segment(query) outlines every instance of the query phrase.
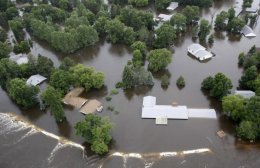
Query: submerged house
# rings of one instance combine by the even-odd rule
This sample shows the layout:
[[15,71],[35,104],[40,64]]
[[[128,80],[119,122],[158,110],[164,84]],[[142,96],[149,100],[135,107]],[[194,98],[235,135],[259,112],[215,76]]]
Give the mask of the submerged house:
[[19,65],[28,63],[28,60],[29,62],[28,58],[26,54],[16,54],[18,55],[13,55],[9,57],[9,61],[10,60],[15,62]]
[[192,54],[194,56],[201,61],[212,58],[213,56],[213,54],[211,52],[207,51],[205,47],[201,46],[200,44],[194,43],[195,44],[190,44],[192,45],[188,46],[188,53]]
[[188,106],[182,106],[162,105],[157,105],[156,102],[156,97],[151,96],[147,96],[143,98],[142,117],[143,118],[150,118],[148,119],[154,118],[156,119],[156,123],[161,124],[159,123],[166,124],[167,124],[167,119],[171,119],[186,120],[190,118],[203,118],[216,119],[216,113],[214,109],[191,109],[186,107]]
[[160,21],[165,22],[170,21],[170,20],[173,15],[161,14],[159,14],[156,19],[158,21]]
[[36,86],[40,84],[46,80],[48,78],[45,78],[45,77],[38,74],[34,75],[32,75],[26,82],[27,85],[31,85]]
[[256,37],[256,35],[252,29],[247,25],[246,25],[242,28],[241,33],[242,34],[246,37]]
[[179,3],[177,2],[171,2],[170,4],[166,9],[171,12],[175,10],[177,7],[178,9]]
[[248,99],[254,96],[255,96],[255,92],[254,92],[250,90],[235,90],[234,94],[237,95],[239,95],[246,99]]

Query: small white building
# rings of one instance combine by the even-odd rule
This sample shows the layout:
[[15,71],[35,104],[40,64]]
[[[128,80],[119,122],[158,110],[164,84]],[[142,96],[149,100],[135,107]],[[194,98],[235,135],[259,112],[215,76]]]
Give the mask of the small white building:
[[11,55],[9,58],[10,60],[15,62],[19,65],[28,63],[29,59],[28,61],[28,58],[26,54],[20,54],[22,53],[15,55]]
[[27,85],[31,85],[35,86],[40,84],[46,80],[47,78],[44,77],[38,74],[34,75],[32,75],[26,82]]
[[156,19],[158,21],[160,21],[165,22],[170,21],[170,20],[173,15],[161,14],[159,14]]
[[166,9],[171,12],[175,10],[179,5],[179,3],[177,2],[171,2],[170,4]]
[[241,33],[242,34],[246,37],[256,37],[256,35],[252,29],[247,25],[246,25],[242,28]]
[[173,119],[186,120],[189,118],[201,118],[216,119],[216,113],[214,109],[188,109],[187,106],[182,106],[162,105],[156,105],[156,97],[151,96],[147,96],[143,98],[142,117],[143,118],[155,118],[156,120],[156,124],[167,124],[167,119]]
[[192,45],[188,46],[188,52],[194,56],[201,61],[212,58],[213,56],[213,54],[212,53],[207,51],[205,47],[201,46],[200,44],[194,43],[195,44],[190,44]]
[[254,96],[255,96],[255,92],[254,92],[250,90],[235,90],[234,94],[237,95],[239,95],[246,99],[248,99]]

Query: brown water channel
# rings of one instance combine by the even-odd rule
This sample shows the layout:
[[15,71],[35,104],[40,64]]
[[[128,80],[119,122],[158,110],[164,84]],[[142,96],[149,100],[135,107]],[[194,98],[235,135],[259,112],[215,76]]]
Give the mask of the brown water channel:
[[[200,90],[201,81],[209,75],[213,75],[221,71],[233,81],[233,91],[238,85],[238,80],[243,72],[237,65],[239,53],[243,51],[247,52],[253,45],[260,46],[260,23],[253,28],[258,37],[250,39],[231,36],[224,32],[215,33],[215,44],[208,49],[215,53],[216,57],[205,63],[201,63],[187,55],[187,46],[193,42],[189,33],[181,37],[176,41],[174,49],[173,60],[165,72],[154,74],[156,84],[151,89],[143,87],[125,91],[120,90],[118,95],[113,96],[112,102],[106,102],[104,98],[121,78],[123,68],[132,55],[129,49],[121,45],[113,45],[104,41],[92,47],[86,48],[70,56],[77,62],[92,67],[104,73],[106,77],[105,81],[106,87],[99,91],[92,91],[85,94],[86,98],[96,98],[102,102],[106,109],[99,115],[108,116],[116,125],[112,131],[113,141],[111,145],[111,151],[126,153],[122,156],[114,155],[110,157],[82,159],[81,151],[70,148],[63,148],[48,165],[40,160],[49,156],[48,152],[55,147],[55,143],[50,139],[37,134],[13,145],[2,145],[19,135],[13,134],[9,136],[0,134],[0,167],[6,168],[13,167],[105,167],[113,168],[130,167],[157,167],[161,168],[174,167],[225,167],[229,168],[246,167],[260,167],[260,152],[259,143],[245,144],[235,139],[233,123],[221,115],[221,108],[218,102],[210,99]],[[76,110],[65,106],[67,120],[61,124],[57,124],[49,112],[42,112],[38,108],[27,111],[21,109],[11,101],[4,91],[0,89],[0,112],[13,112],[24,117],[37,126],[56,135],[62,136],[81,144],[84,140],[76,136],[73,126],[85,117]],[[191,108],[215,108],[218,114],[218,120],[200,119],[192,119],[185,121],[168,120],[168,126],[156,126],[154,120],[141,119],[142,98],[147,95],[157,96],[157,104],[169,104],[176,102],[181,105],[186,105]],[[35,55],[41,54],[52,59],[57,67],[65,55],[56,52],[43,42],[34,41],[32,52]],[[180,155],[162,158],[154,157],[143,159],[136,157],[129,157],[129,153],[147,154],[158,156],[160,152],[170,152],[192,150],[206,148],[212,152],[186,155]],[[237,3],[233,0],[217,2],[212,8],[201,11],[202,17],[210,20],[213,16]],[[170,74],[171,85],[166,89],[161,88],[160,77],[165,73]],[[177,79],[181,74],[186,80],[186,87],[179,91],[175,83]],[[106,110],[107,105],[113,105],[120,112],[117,114]],[[228,135],[221,139],[215,133],[222,128]],[[255,0],[254,5],[258,7],[259,1]]]

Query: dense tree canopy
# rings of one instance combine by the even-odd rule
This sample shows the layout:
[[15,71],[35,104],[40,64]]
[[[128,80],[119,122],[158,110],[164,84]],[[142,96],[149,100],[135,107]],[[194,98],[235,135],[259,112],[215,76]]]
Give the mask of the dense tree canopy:
[[187,21],[186,15],[185,17],[182,13],[175,13],[177,14],[173,15],[170,21],[170,24],[173,26],[177,33],[184,32],[186,31],[186,27]]
[[86,141],[87,142],[91,144],[91,150],[96,153],[99,154],[103,154],[108,152],[108,145],[112,138],[110,134],[110,131],[113,125],[109,120],[108,118],[102,118],[102,117],[91,114],[88,114],[83,121],[78,122],[75,126],[76,132],[76,134],[82,136]]
[[212,6],[213,0],[175,0],[178,2],[183,5],[192,5],[202,7],[208,7]]
[[254,89],[254,81],[257,77],[258,76],[257,69],[255,66],[253,66],[251,67],[247,69],[246,69],[244,74],[239,81],[239,86],[243,89]]
[[199,20],[199,7],[195,6],[189,6],[189,5],[185,7],[182,11],[183,15],[186,16],[187,20],[188,25],[189,24],[193,24],[191,23],[195,22]]
[[52,114],[53,114],[56,121],[59,122],[63,121],[65,119],[65,115],[62,104],[62,98],[61,93],[53,88],[54,87],[48,86],[45,91],[41,94],[41,96],[45,105],[50,108]]
[[155,5],[156,9],[161,10],[166,9],[169,5],[172,0],[155,0]]
[[156,72],[165,68],[166,68],[169,63],[171,63],[171,55],[172,53],[166,49],[155,49],[157,50],[152,50],[149,52],[148,59],[149,62],[148,66],[149,70],[154,71],[152,72]]
[[13,100],[19,105],[20,105],[25,108],[29,108],[37,104],[38,102],[37,96],[39,92],[39,88],[36,86],[29,86],[27,85],[25,80],[17,78],[14,78],[8,82],[7,89],[8,93]]
[[147,6],[149,2],[149,0],[128,0],[128,3],[136,6],[139,7]]
[[11,51],[11,50],[7,43],[3,42],[0,41],[0,59],[5,58],[7,58],[9,54]]
[[211,27],[212,26],[210,26],[208,21],[203,19],[202,21],[201,19],[199,30],[199,35],[198,33],[199,37],[199,38],[201,41],[205,41],[205,40],[207,36],[208,35],[209,35]]
[[233,86],[231,80],[225,76],[225,75],[221,73],[217,73],[214,77],[215,78],[209,77],[205,78],[202,83],[202,88],[210,91],[210,96],[215,97],[213,98],[221,99],[228,94],[230,89],[232,89]]
[[215,28],[215,29],[220,30],[225,30],[227,25],[226,22],[228,18],[228,13],[224,11],[223,11],[219,14],[218,14],[215,20],[215,26],[214,24]]
[[166,23],[161,26],[161,27],[156,30],[156,35],[154,45],[157,48],[166,48],[171,46],[172,45],[173,45],[174,40],[176,37],[175,31],[174,27],[169,24],[170,23]]

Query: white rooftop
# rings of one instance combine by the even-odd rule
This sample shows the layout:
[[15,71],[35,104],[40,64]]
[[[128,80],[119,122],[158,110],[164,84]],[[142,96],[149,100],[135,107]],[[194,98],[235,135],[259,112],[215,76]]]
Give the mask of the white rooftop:
[[188,52],[193,55],[198,59],[201,61],[204,60],[208,59],[214,56],[213,55],[212,53],[207,51],[206,48],[197,43],[195,43],[188,46]]
[[254,96],[255,96],[255,92],[254,92],[250,90],[235,90],[234,94],[237,95],[239,95],[243,97],[243,98],[247,98],[248,99]]
[[10,60],[15,62],[19,65],[28,63],[28,58],[26,54],[16,54],[18,55],[13,55],[9,57]]
[[172,11],[176,9],[179,5],[179,3],[177,2],[171,2],[170,4],[166,9],[170,11]]
[[169,21],[171,19],[172,15],[163,14],[159,14],[157,17],[158,19],[164,22]]
[[159,117],[158,119],[157,117],[155,121],[156,125],[167,125],[168,121],[168,119],[164,117]]
[[208,118],[215,119],[217,118],[216,113],[214,109],[190,109],[189,107],[188,112],[189,119],[190,118]]
[[241,33],[246,37],[256,37],[256,35],[252,29],[247,25],[246,25],[242,28]]
[[158,118],[177,119],[187,120],[189,117],[192,118],[203,118],[216,119],[216,113],[214,109],[187,109],[187,106],[181,106],[161,105],[156,105],[156,98],[152,96],[148,96],[143,98],[142,118],[154,118],[158,120],[158,122],[160,122]]
[[31,85],[35,86],[38,85],[47,79],[47,78],[44,77],[38,74],[36,75],[32,75],[26,82],[27,85]]

